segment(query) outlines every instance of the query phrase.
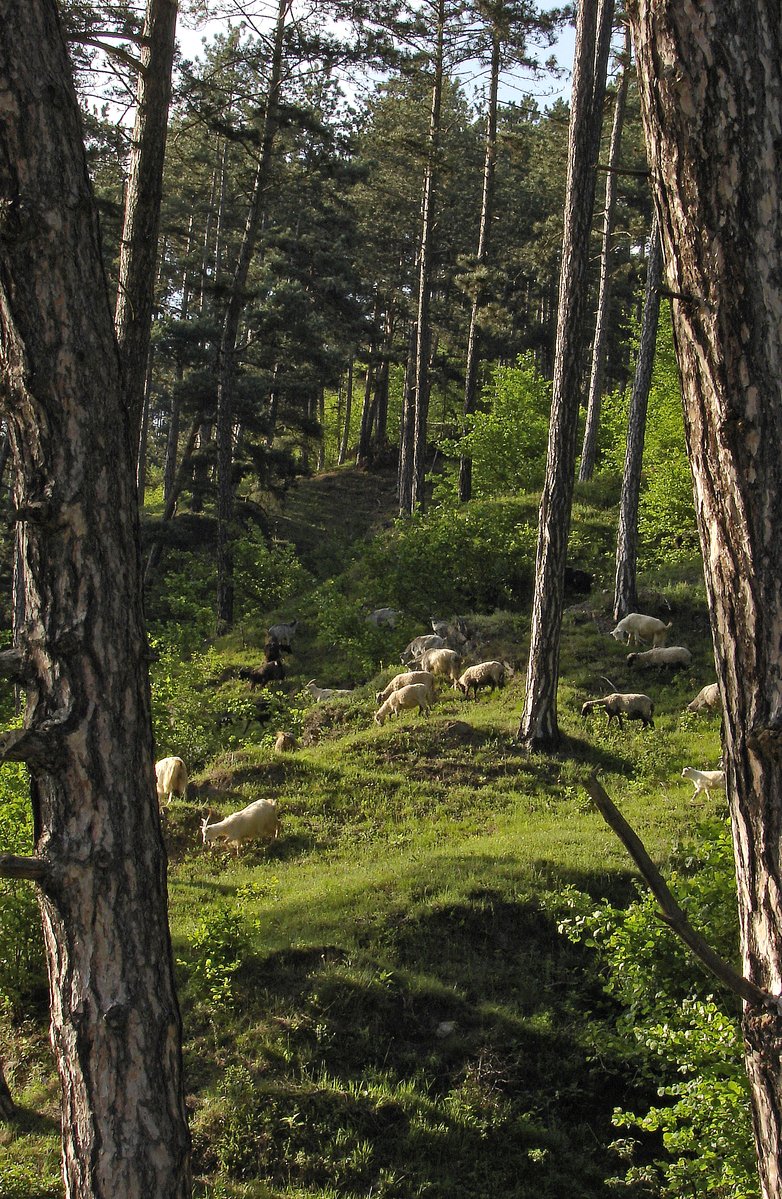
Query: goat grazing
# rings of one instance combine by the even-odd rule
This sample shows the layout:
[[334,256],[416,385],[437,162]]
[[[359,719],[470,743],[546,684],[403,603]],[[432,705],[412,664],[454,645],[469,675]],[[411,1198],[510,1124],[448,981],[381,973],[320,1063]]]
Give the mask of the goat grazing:
[[615,640],[625,643],[631,642],[637,645],[643,642],[651,642],[653,647],[664,646],[668,631],[672,626],[672,621],[667,624],[657,618],[639,613],[634,613],[629,614],[619,621],[610,634]]
[[700,794],[708,794],[711,788],[725,790],[725,770],[702,771],[691,767],[685,767],[682,771],[682,777],[687,778],[692,782],[695,788],[693,799]]
[[503,689],[506,679],[506,673],[512,673],[506,663],[494,660],[480,663],[467,668],[456,682],[456,686],[468,698],[471,689],[473,693],[473,698],[477,699],[478,690],[489,687],[493,690],[497,688]]
[[255,686],[264,686],[272,681],[282,681],[286,675],[286,670],[282,660],[267,660],[261,667],[241,667],[237,673],[239,678],[250,683]]
[[202,822],[202,837],[204,844],[209,844],[217,840],[224,840],[229,844],[235,845],[238,854],[240,843],[246,840],[273,840],[279,836],[280,824],[276,801],[267,799],[261,799],[219,821],[210,824],[208,815]]
[[587,701],[582,705],[581,716],[585,718],[593,710],[602,708],[606,713],[609,726],[613,717],[618,721],[620,731],[623,727],[623,718],[642,721],[643,727],[654,727],[653,715],[654,707],[652,700],[646,694],[626,693],[612,693],[603,697]]
[[155,762],[156,790],[159,803],[169,803],[173,795],[185,798],[188,781],[188,773],[184,762],[179,756],[170,756]]
[[429,672],[434,676],[441,676],[450,680],[455,690],[463,660],[459,653],[451,649],[433,649],[424,653],[419,662],[421,670]]
[[720,708],[721,700],[718,683],[713,683],[703,687],[696,696],[687,706],[687,711],[693,713],[708,712],[712,712]]
[[398,715],[401,711],[419,709],[419,714],[424,715],[432,702],[431,689],[424,684],[418,683],[405,686],[391,693],[375,714],[374,719],[377,724],[381,726],[389,717]]
[[274,746],[275,752],[280,753],[295,751],[298,747],[298,742],[293,735],[285,731],[279,731],[276,737]]
[[626,660],[629,667],[636,666],[640,668],[663,667],[688,667],[692,661],[692,653],[684,647],[678,646],[667,647],[659,646],[644,652],[627,654]]
[[435,649],[447,648],[445,641],[442,637],[432,634],[420,636],[411,641],[406,648],[402,651],[401,660],[402,664],[410,664],[417,659],[428,650]]
[[425,670],[418,670],[401,673],[392,678],[383,691],[376,693],[376,702],[381,705],[392,693],[406,686],[417,684],[421,684],[427,687],[433,700],[435,696],[434,676]]
[[371,611],[366,617],[366,621],[378,627],[386,626],[395,628],[398,617],[402,614],[397,610],[390,607],[383,607]]
[[354,694],[353,689],[346,689],[324,688],[318,687],[314,679],[308,682],[304,687],[317,702],[323,702],[336,699],[348,698]]
[[267,636],[268,642],[276,642],[280,649],[292,652],[292,643],[297,631],[298,619],[289,622],[281,622],[270,627],[267,631]]

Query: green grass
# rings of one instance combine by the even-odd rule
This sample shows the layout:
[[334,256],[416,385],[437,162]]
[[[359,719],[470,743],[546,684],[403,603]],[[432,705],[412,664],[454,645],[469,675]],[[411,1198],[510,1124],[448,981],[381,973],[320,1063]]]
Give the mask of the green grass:
[[[671,612],[677,637],[694,650],[693,669],[675,676],[635,676],[626,668],[626,650],[611,639],[609,601],[597,587],[584,622],[565,617],[558,716],[566,740],[560,755],[525,755],[515,741],[525,688],[523,667],[504,690],[469,703],[444,687],[430,717],[406,716],[377,728],[373,693],[389,677],[411,630],[406,624],[371,645],[356,624],[356,663],[375,653],[374,677],[344,679],[336,665],[340,651],[320,636],[317,604],[301,596],[302,629],[284,688],[295,701],[289,715],[303,746],[292,754],[275,755],[270,734],[207,762],[186,802],[174,802],[163,820],[168,849],[171,927],[185,1031],[185,1065],[198,1195],[256,1199],[346,1199],[384,1196],[402,1199],[597,1199],[610,1193],[605,1180],[617,1171],[611,1111],[652,1101],[656,1085],[633,1044],[615,1035],[615,1006],[603,992],[592,951],[557,930],[566,886],[622,904],[634,896],[636,874],[618,841],[592,809],[583,784],[594,770],[661,865],[701,819],[723,811],[724,796],[692,804],[682,765],[713,766],[720,752],[718,719],[687,716],[684,705],[714,675],[703,590],[691,577],[645,580],[648,601]],[[42,1186],[30,1199],[59,1195],[52,1165],[57,1129],[35,1122],[52,1120],[54,1085],[50,1069],[43,1090],[29,1096],[31,1115],[16,1126],[0,1126],[0,1193],[13,1168]],[[199,828],[206,809],[221,815],[263,795],[278,799],[283,823],[279,840],[230,852],[202,846]],[[603,714],[581,721],[582,702],[609,689],[605,677],[620,689],[649,691],[656,704],[656,730],[607,728]],[[482,614],[483,655],[526,662],[528,613]],[[298,689],[310,676],[325,684],[364,683],[351,702],[305,706]],[[41,1053],[43,1026],[13,1043],[21,1072],[23,1044]],[[318,556],[313,536],[308,566],[325,571],[338,563]],[[307,505],[300,486],[296,520],[306,525]],[[225,641],[226,658],[242,656],[239,644]],[[595,529],[608,520],[590,509]]]

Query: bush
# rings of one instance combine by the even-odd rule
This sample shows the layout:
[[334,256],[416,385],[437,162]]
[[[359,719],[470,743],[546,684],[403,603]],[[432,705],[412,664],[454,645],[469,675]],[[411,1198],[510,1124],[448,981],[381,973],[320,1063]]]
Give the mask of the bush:
[[[645,1051],[663,1103],[644,1114],[616,1110],[614,1125],[660,1135],[668,1156],[647,1165],[630,1164],[623,1179],[613,1181],[631,1186],[645,1182],[655,1193],[674,1199],[686,1194],[742,1199],[758,1196],[758,1186],[740,1028],[734,1007],[711,994],[706,981],[681,941],[659,920],[656,901],[645,892],[623,912],[606,903],[595,905],[588,897],[572,890],[567,894],[572,914],[559,925],[569,938],[594,947],[606,969],[604,986],[624,1007],[618,1026],[623,1035],[634,1038]],[[735,958],[738,936],[733,854],[729,826],[721,823],[702,828],[699,846],[684,854],[669,883],[695,927],[708,927],[713,946],[726,958]],[[616,1146],[632,1159],[636,1142],[620,1141]]]

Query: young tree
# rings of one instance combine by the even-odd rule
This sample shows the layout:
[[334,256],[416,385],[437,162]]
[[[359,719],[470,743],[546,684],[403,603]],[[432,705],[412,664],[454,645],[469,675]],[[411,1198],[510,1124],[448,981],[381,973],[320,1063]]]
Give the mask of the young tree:
[[[782,612],[778,543],[782,519],[782,179],[779,168],[779,132],[782,128],[782,8],[777,0],[703,0],[697,5],[672,5],[663,0],[633,0],[628,6],[633,32],[643,114],[673,313],[675,343],[684,393],[686,434],[724,717],[724,739],[728,765],[728,795],[735,848],[741,942],[745,977],[777,997],[782,991],[782,865],[779,852],[782,821],[782,674],[779,667]],[[745,1004],[742,1019],[761,1183],[765,1199],[782,1196],[782,1020],[780,1005]]]
[[652,377],[659,319],[662,260],[658,222],[654,217],[650,237],[645,296],[638,357],[628,416],[628,428],[617,537],[613,619],[617,622],[638,608],[636,580],[638,537],[638,516],[647,410]]
[[569,158],[552,405],[546,475],[540,509],[535,585],[525,703],[517,736],[529,748],[550,747],[559,741],[557,718],[560,631],[564,589],[564,577],[573,488],[580,389],[582,335],[587,279],[589,238],[595,190],[595,172],[613,14],[613,0],[583,0],[577,22],[569,146]]
[[134,461],[117,349],[69,62],[54,0],[0,0],[0,60],[4,116],[0,147],[0,193],[3,197],[3,229],[0,238],[0,400],[12,447],[14,516],[23,563],[18,645],[2,655],[2,673],[23,683],[27,693],[23,727],[0,738],[0,760],[23,760],[30,770],[36,856],[27,860],[28,875],[38,881],[51,995],[51,1036],[62,1086],[63,1172],[67,1199],[186,1199],[190,1191],[189,1144],[181,1078],[181,1027],[174,986],[167,916],[166,865],[155,792],[152,731],[140,579]]

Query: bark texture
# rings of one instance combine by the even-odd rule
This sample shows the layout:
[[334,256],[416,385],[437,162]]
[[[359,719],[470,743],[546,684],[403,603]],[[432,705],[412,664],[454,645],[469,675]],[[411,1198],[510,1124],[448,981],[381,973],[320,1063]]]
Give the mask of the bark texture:
[[[634,0],[630,5],[643,115],[670,289],[678,298],[673,300],[674,336],[684,391],[686,432],[721,693],[728,764],[728,795],[734,836],[744,974],[775,996],[782,992],[782,879],[780,875],[780,834],[782,830],[782,574],[779,567],[779,532],[782,527],[782,150],[782,8],[777,0],[707,0],[679,4]],[[766,1199],[782,1196],[782,1017],[775,1011],[746,1005],[743,1019],[761,1182]]]
[[63,1170],[68,1199],[165,1199],[189,1195],[188,1136],[182,1091],[179,1014],[174,989],[167,917],[166,866],[157,810],[139,564],[133,452],[77,106],[54,0],[0,0],[0,183],[3,217],[0,239],[0,404],[12,446],[14,504],[22,566],[18,652],[28,695],[23,729],[1,739],[0,758],[25,759],[30,769],[36,854],[48,867],[39,889],[51,994],[51,1035],[62,1086]]
[[591,222],[594,202],[597,150],[599,145],[614,0],[584,0],[579,9],[573,77],[563,244],[553,388],[546,475],[540,509],[530,648],[525,703],[517,736],[530,749],[556,746],[559,740],[557,710],[560,634],[564,589],[564,577],[574,481],[581,370],[581,358]]

